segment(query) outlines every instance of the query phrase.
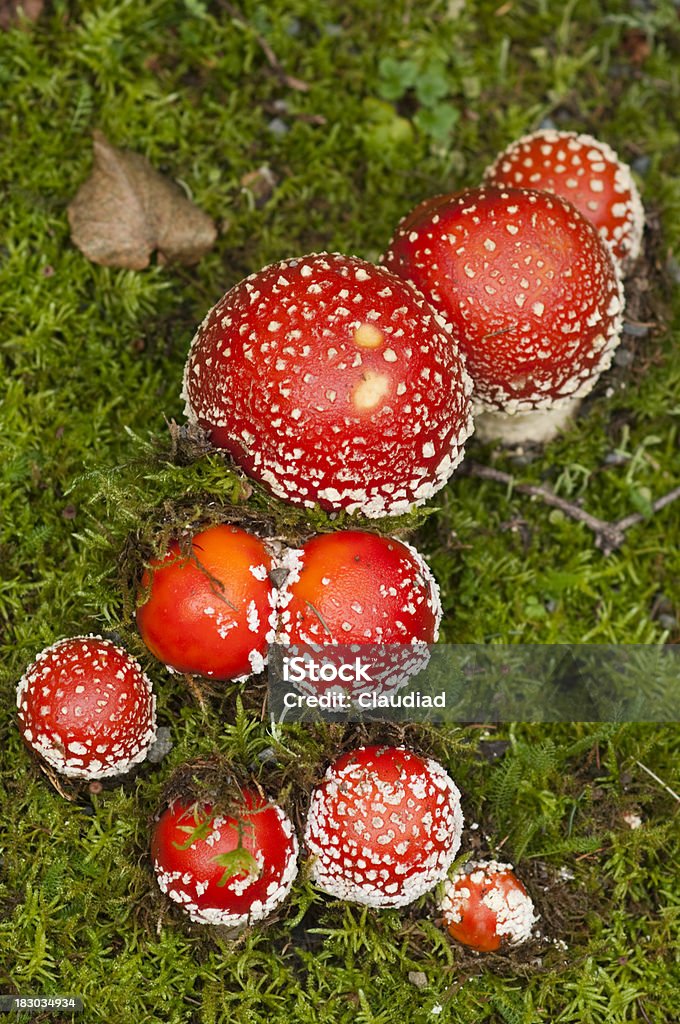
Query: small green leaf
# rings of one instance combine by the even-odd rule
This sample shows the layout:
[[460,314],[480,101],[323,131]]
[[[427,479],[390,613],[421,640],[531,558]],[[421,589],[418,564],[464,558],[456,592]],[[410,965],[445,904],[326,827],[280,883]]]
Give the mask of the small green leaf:
[[635,510],[645,517],[650,517],[653,513],[651,491],[646,487],[641,487],[637,488],[632,488],[630,492],[630,500]]
[[391,104],[374,98],[370,97],[364,100],[363,107],[366,114],[366,122],[356,129],[362,139],[367,150],[372,157],[379,158],[392,159],[395,153],[407,148],[412,144],[414,133],[411,123],[406,119],[398,115]]
[[187,840],[183,843],[178,843],[174,841],[172,845],[177,849],[183,851],[189,849],[195,842],[206,839],[210,833],[212,828],[213,819],[209,817],[202,821],[199,818],[197,813],[194,813],[194,825],[178,825],[177,829],[188,834]]
[[217,865],[226,868],[217,885],[223,887],[230,879],[242,874],[252,876],[254,881],[260,876],[261,870],[254,856],[248,851],[242,847],[238,847],[227,853],[217,855],[211,858]]
[[543,604],[534,595],[530,595],[525,602],[524,607],[524,613],[527,618],[531,620],[538,620],[546,618],[546,610]]
[[414,85],[418,77],[418,67],[414,62],[406,60],[400,61],[390,57],[383,57],[379,63],[378,68],[381,80],[378,89],[380,96],[387,100],[398,100]]
[[418,77],[414,86],[417,99],[424,106],[432,108],[436,106],[438,101],[449,93],[449,83],[445,64],[441,61],[431,61],[424,69]]
[[454,107],[444,102],[432,108],[421,108],[414,117],[414,122],[421,131],[429,136],[436,142],[443,143],[447,141],[453,128],[459,119],[459,111]]

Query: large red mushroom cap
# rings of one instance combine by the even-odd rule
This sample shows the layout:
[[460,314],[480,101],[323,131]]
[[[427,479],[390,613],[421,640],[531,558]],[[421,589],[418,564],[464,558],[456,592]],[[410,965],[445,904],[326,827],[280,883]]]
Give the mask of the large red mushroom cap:
[[154,829],[151,850],[157,881],[162,891],[181,906],[194,922],[232,927],[244,926],[266,918],[286,899],[297,873],[298,841],[291,821],[278,805],[270,803],[254,790],[244,790],[240,807],[228,816],[215,814],[210,805],[199,807],[177,801],[163,811]]
[[609,243],[616,258],[628,266],[639,256],[644,224],[644,211],[638,190],[628,165],[621,161],[611,147],[589,135],[551,129],[545,129],[526,136],[508,146],[485,172],[484,178],[489,184],[501,187],[518,187],[545,190],[569,200],[599,231],[602,237]]
[[239,527],[221,524],[196,533],[191,541],[191,554],[182,554],[178,542],[172,542],[165,557],[154,561],[142,581],[142,592],[148,595],[136,614],[138,628],[145,643],[155,656],[175,671],[198,674],[222,680],[245,677],[264,668],[268,644],[273,638],[275,591],[268,576],[273,566],[272,555],[259,537]]
[[279,594],[279,634],[284,642],[303,645],[326,644],[431,644],[436,642],[442,612],[437,583],[431,571],[418,551],[403,541],[359,530],[347,530],[313,537],[300,550],[288,555],[289,575]]
[[40,653],[19,682],[17,693],[19,726],[24,741],[52,767],[66,776],[83,779],[96,779],[125,773],[134,765],[144,760],[156,734],[155,699],[150,682],[135,659],[115,644],[97,635],[62,639]]
[[304,840],[308,853],[313,857],[312,876],[317,885],[332,896],[379,908],[404,906],[419,898],[444,878],[459,848],[463,822],[459,791],[442,766],[437,762],[400,747],[366,746],[345,754],[329,767],[322,783],[313,791]]
[[503,944],[517,946],[527,941],[536,920],[533,903],[524,886],[514,873],[512,865],[495,861],[483,862],[472,861],[445,883],[445,890],[440,906],[444,921],[452,937],[463,944],[480,952],[491,952],[500,949]]
[[286,260],[257,272],[231,289],[206,316],[192,343],[183,382],[187,416],[207,430],[214,444],[229,451],[244,469],[279,497],[296,504],[363,512],[372,518],[401,513],[426,501],[445,484],[462,457],[464,444],[471,431],[470,400],[471,385],[447,325],[412,287],[385,270],[360,259],[338,254],[321,254]]
[[452,324],[474,383],[476,401],[486,410],[519,413],[550,409],[588,394],[601,372],[609,366],[620,337],[623,302],[622,284],[612,256],[593,226],[567,201],[542,191],[486,186],[439,198],[419,207],[401,223],[383,260],[392,271],[413,282]]

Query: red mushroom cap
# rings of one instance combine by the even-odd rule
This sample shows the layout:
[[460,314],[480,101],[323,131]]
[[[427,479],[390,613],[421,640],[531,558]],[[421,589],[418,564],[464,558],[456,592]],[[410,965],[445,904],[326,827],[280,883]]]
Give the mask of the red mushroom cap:
[[191,558],[181,555],[179,543],[173,542],[164,558],[151,563],[153,573],[145,573],[141,587],[150,594],[136,614],[138,628],[145,643],[155,656],[173,670],[222,679],[242,678],[263,669],[266,661],[267,645],[273,637],[275,591],[268,576],[273,566],[272,556],[260,538],[239,527],[222,524],[199,532],[192,539]]
[[519,187],[545,190],[569,200],[599,231],[602,237],[609,243],[616,259],[631,264],[639,255],[644,224],[644,213],[639,193],[629,168],[608,145],[588,135],[556,130],[541,130],[520,139],[503,151],[486,171],[484,177],[489,184],[501,187]]
[[442,766],[435,761],[400,747],[366,746],[345,754],[329,767],[322,783],[313,791],[304,840],[309,854],[313,857],[312,876],[317,885],[332,896],[375,907],[399,907],[409,904],[431,889],[444,878],[459,848],[463,822],[459,791]]
[[445,883],[445,892],[440,904],[440,909],[449,932],[456,940],[480,952],[496,951],[505,943],[514,946],[522,944],[529,938],[536,919],[533,903],[524,886],[513,872],[512,865],[492,862],[470,862]]
[[423,204],[400,225],[384,259],[389,268],[413,282],[451,322],[474,383],[476,400],[486,409],[515,413],[551,408],[589,393],[600,373],[609,366],[622,324],[623,288],[613,258],[593,226],[566,200],[536,190],[480,187]]
[[313,537],[298,551],[288,553],[289,575],[279,594],[279,631],[284,641],[295,644],[407,644],[436,642],[441,615],[438,585],[430,569],[415,548],[397,539],[357,530],[347,530]]
[[194,922],[235,927],[265,919],[286,899],[297,873],[298,841],[291,821],[278,805],[270,803],[255,790],[244,790],[242,804],[229,818],[214,814],[210,805],[200,808],[176,802],[162,813],[154,829],[151,850],[157,881],[162,891],[181,906]]
[[471,431],[469,378],[444,323],[413,288],[385,270],[357,258],[336,254],[321,254],[286,260],[259,271],[235,286],[209,312],[192,343],[183,382],[187,416],[208,431],[214,444],[229,451],[248,473],[286,501],[311,507],[316,503],[327,509],[358,510],[373,518],[402,512],[425,501],[444,485],[462,457],[464,443]]
[[151,683],[136,660],[115,644],[97,635],[62,639],[40,653],[19,682],[17,692],[19,726],[24,741],[51,766],[64,775],[82,779],[96,779],[125,773],[134,765],[144,760],[156,734],[155,701]]

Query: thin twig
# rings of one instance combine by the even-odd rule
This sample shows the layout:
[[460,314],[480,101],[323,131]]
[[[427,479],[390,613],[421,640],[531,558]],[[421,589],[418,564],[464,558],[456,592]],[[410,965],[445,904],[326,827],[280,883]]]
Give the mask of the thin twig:
[[637,759],[635,763],[655,781],[679,803],[680,803],[680,796],[672,789],[650,769]]
[[637,1002],[640,1012],[646,1024],[652,1024],[651,1020],[647,1014],[641,999],[642,998],[638,997]]
[[41,761],[39,763],[40,768],[47,777],[54,788],[62,798],[70,802],[75,802],[77,798],[75,794],[65,791],[60,782],[58,773],[47,764]]
[[576,862],[587,859],[601,852],[604,852],[608,847],[604,846],[591,851],[585,852],[574,858]]
[[254,38],[260,47],[269,65],[283,84],[289,88],[299,92],[308,92],[310,88],[309,83],[288,74],[268,42],[261,34],[256,31],[252,25],[236,7],[227,0],[218,0],[219,4],[229,15],[235,21],[251,32]]
[[[651,506],[652,511],[655,512],[660,510],[680,497],[680,487],[677,487],[653,502]],[[636,513],[623,518],[616,523],[617,527],[623,531],[647,518],[644,514]]]
[[331,636],[331,630],[319,611],[311,601],[307,600],[306,603],[310,609],[318,619],[326,632]]
[[204,717],[208,715],[208,709],[207,704],[202,692],[201,688],[194,675],[187,673],[183,673],[183,676],[193,696],[197,702]]
[[[508,473],[474,462],[468,462],[463,464],[463,471],[472,476],[504,484],[521,493],[540,498],[543,502],[560,510],[573,519],[584,524],[595,533],[597,547],[607,555],[617,549],[624,543],[626,530],[635,525],[646,520],[650,516],[639,513],[635,513],[614,522],[604,520],[590,514],[579,506],[556,495],[545,487],[519,483]],[[680,486],[653,502],[650,507],[650,514],[659,511],[680,497]]]

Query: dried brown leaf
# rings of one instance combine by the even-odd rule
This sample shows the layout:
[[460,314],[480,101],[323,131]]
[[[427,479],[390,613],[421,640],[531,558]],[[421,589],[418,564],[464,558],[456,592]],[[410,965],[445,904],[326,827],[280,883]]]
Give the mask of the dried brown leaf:
[[157,249],[159,262],[174,261],[187,264],[195,263],[211,248],[217,238],[217,230],[211,218],[192,203],[178,186],[155,170],[146,158],[134,152],[113,147],[101,132],[94,132],[94,163],[91,175],[78,191],[67,210],[73,243],[93,262],[103,265],[139,270],[148,266],[152,252]]
[[19,22],[21,17],[31,22],[35,22],[39,17],[42,12],[44,5],[44,0],[0,0],[0,28],[6,30],[10,29],[14,25]]

